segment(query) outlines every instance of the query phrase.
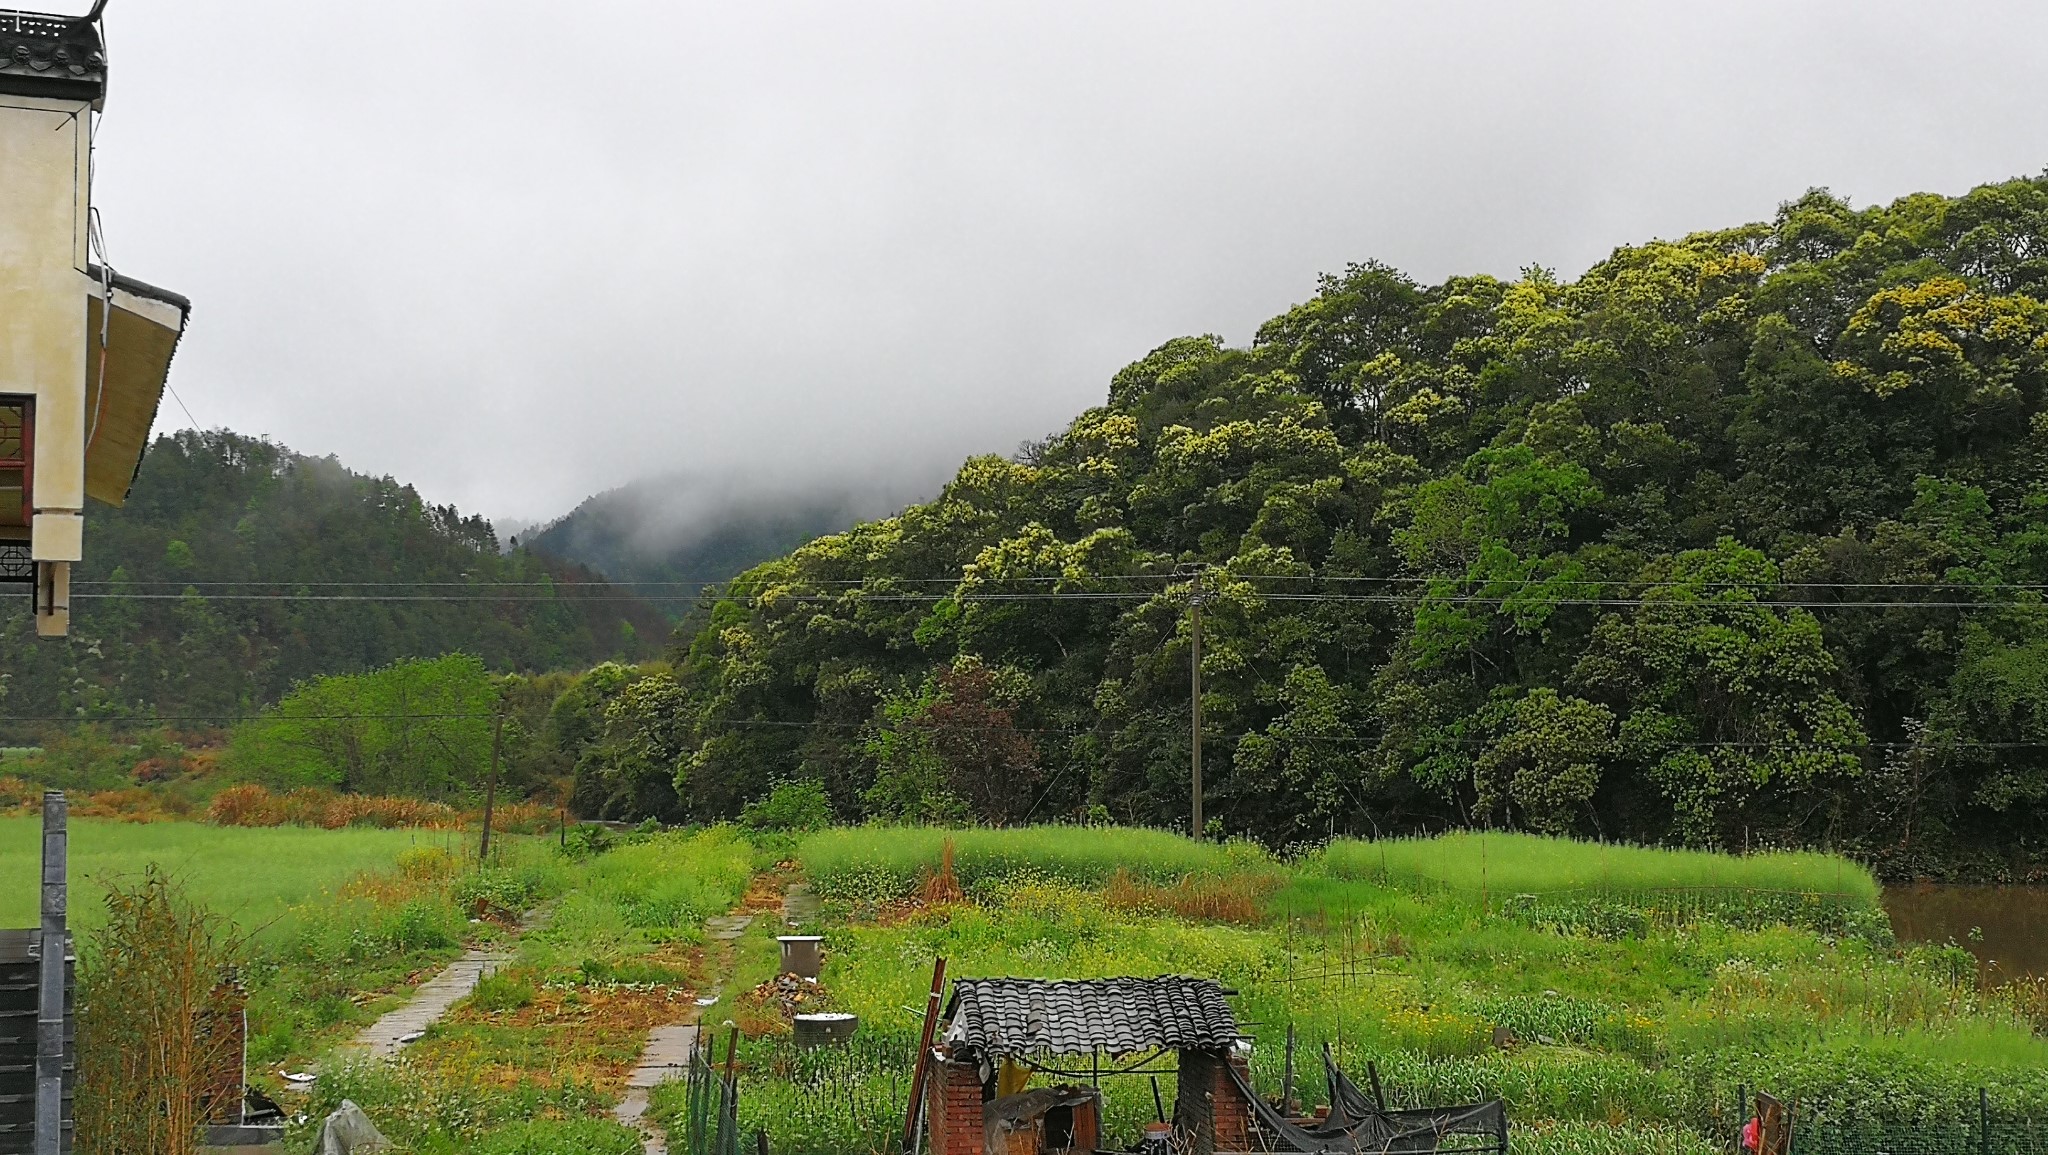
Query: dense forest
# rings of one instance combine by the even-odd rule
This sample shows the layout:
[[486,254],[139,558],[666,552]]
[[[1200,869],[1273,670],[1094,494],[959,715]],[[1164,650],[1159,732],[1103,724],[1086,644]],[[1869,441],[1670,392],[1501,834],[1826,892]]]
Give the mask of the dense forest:
[[1235,348],[1212,336],[1174,339],[1114,376],[1106,403],[1014,457],[970,459],[937,499],[809,544],[753,570],[687,620],[669,660],[606,710],[632,759],[589,769],[580,792],[627,801],[647,778],[677,777],[681,808],[698,817],[730,815],[784,781],[819,780],[843,814],[918,814],[1000,822],[1091,814],[1185,826],[1189,775],[1190,602],[1202,583],[1205,798],[1214,829],[1276,842],[1473,823],[1695,845],[1821,841],[1874,855],[1894,870],[2001,869],[1998,861],[2041,850],[2048,767],[2048,286],[2048,176],[1860,209],[1816,190],[1762,223],[1622,248],[1572,282],[1535,267],[1513,280],[1469,275],[1426,286],[1375,262],[1351,266]]
[[[282,697],[294,684],[317,675],[366,670],[400,659],[463,651],[498,669],[578,669],[614,656],[640,656],[658,647],[670,626],[658,611],[613,589],[588,570],[517,551],[502,556],[488,521],[424,501],[409,485],[350,472],[332,459],[305,457],[269,441],[224,432],[185,432],[161,438],[150,448],[124,508],[96,507],[87,519],[86,561],[77,575],[73,636],[62,641],[35,639],[24,593],[17,612],[0,617],[0,716],[20,718],[227,720]],[[7,735],[32,738],[45,724],[9,722]]]

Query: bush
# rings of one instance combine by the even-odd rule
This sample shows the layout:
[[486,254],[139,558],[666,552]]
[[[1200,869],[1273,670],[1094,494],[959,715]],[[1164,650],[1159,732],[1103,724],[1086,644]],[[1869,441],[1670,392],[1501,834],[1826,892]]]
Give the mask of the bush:
[[212,1101],[229,1081],[220,1075],[239,1066],[241,1055],[228,1038],[208,1027],[225,996],[220,977],[240,952],[225,919],[190,902],[181,886],[153,867],[137,881],[111,884],[107,893],[107,921],[83,954],[79,977],[79,1070],[77,1143],[84,1155],[117,1155],[145,1151],[181,1155],[193,1151],[197,1124],[220,1104]]
[[831,824],[833,817],[830,799],[822,783],[813,778],[780,783],[765,796],[743,809],[742,824],[753,830],[783,832],[809,832],[824,829]]

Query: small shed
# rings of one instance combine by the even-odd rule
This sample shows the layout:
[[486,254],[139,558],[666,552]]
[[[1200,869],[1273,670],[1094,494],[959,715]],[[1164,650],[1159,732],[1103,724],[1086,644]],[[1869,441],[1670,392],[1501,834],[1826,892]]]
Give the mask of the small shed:
[[[1171,976],[1090,980],[970,979],[956,982],[938,1025],[925,1111],[931,1155],[1045,1155],[1096,1150],[1100,1140],[1100,1079],[1107,1076],[1174,1072],[1179,1090],[1169,1118],[1181,1149],[1197,1155],[1252,1149],[1252,1109],[1242,1087],[1248,1085],[1237,1023],[1222,986],[1211,980]],[[1031,1092],[1004,1085],[1004,1068],[1050,1073],[1069,1082]]]

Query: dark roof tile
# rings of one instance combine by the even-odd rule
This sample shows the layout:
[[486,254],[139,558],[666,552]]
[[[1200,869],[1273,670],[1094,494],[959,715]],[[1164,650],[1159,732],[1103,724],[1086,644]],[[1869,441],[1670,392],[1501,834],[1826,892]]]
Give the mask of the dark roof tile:
[[1156,1049],[1223,1050],[1239,1040],[1236,1021],[1220,985],[1211,980],[1167,976],[1153,979],[1121,978],[1090,980],[973,979],[957,981],[945,1017],[967,1047],[989,1056],[1108,1054],[1125,1055]]

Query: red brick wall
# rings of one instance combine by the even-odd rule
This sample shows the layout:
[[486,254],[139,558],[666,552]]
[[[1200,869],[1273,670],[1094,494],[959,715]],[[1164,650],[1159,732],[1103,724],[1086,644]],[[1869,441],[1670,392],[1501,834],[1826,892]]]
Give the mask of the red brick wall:
[[1252,1150],[1251,1107],[1231,1079],[1225,1061],[1244,1072],[1244,1060],[1232,1055],[1227,1061],[1221,1055],[1186,1050],[1178,1059],[1178,1089],[1173,1124],[1185,1137],[1194,1155],[1211,1155],[1215,1152],[1243,1152]]
[[930,1076],[927,1109],[929,1124],[929,1150],[932,1155],[982,1155],[984,1148],[983,1110],[983,1090],[977,1067],[971,1063],[940,1062],[935,1064]]

